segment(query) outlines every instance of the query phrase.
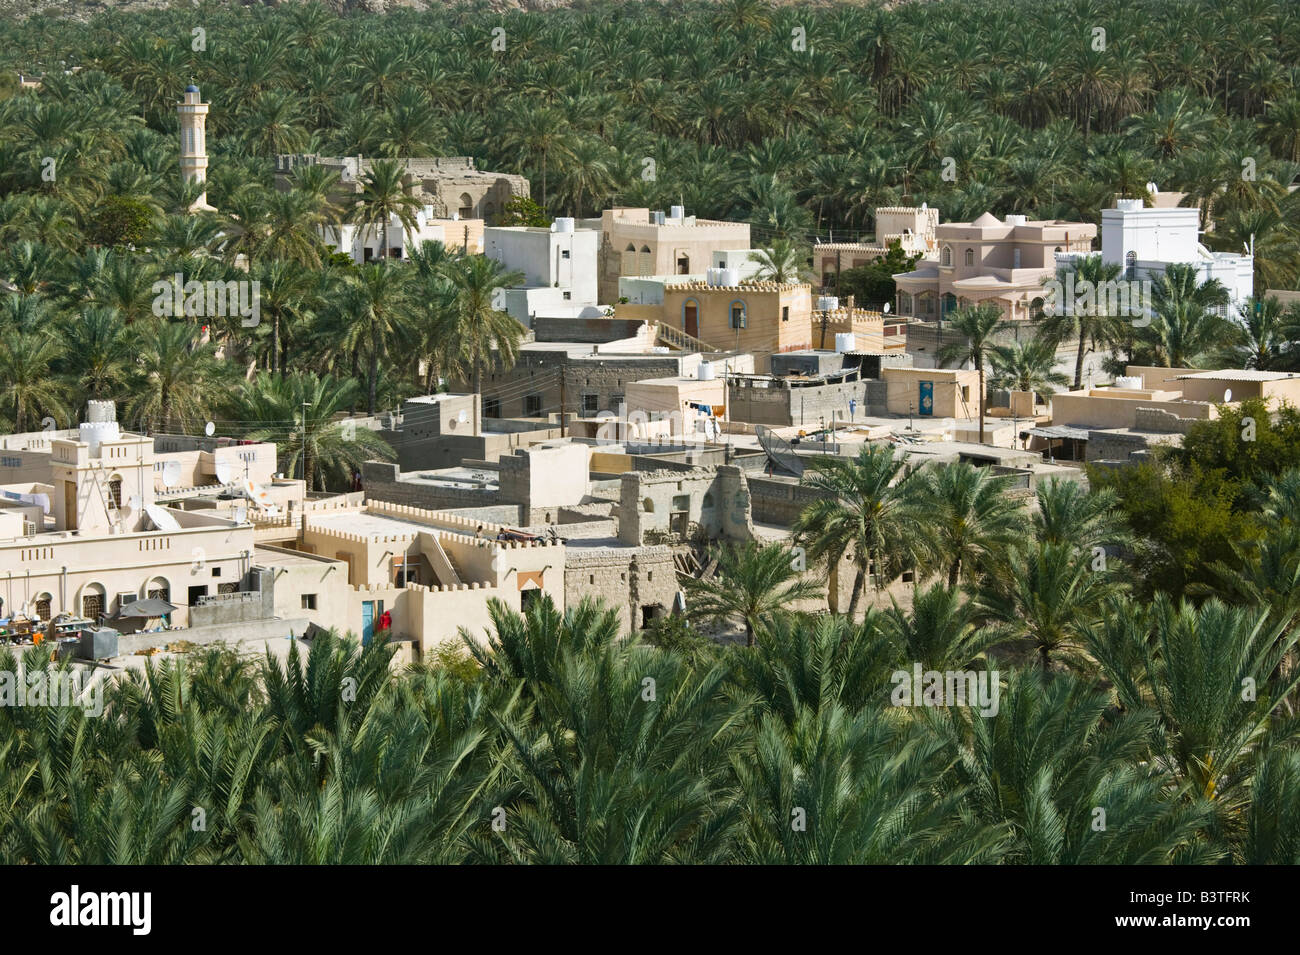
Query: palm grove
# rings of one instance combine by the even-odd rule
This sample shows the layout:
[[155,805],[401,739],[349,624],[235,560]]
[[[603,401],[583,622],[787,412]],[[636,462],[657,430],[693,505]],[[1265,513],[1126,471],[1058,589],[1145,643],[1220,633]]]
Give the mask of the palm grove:
[[[844,560],[854,573],[849,613],[808,617],[788,609],[812,593],[782,547],[721,550],[719,583],[690,585],[691,623],[733,629],[737,645],[718,645],[677,617],[630,637],[598,603],[498,614],[488,637],[394,676],[386,648],[326,637],[285,664],[214,652],[168,660],[111,687],[105,714],[0,706],[0,858],[35,862],[1300,862],[1300,752],[1296,751],[1296,584],[1300,571],[1300,417],[1247,406],[1195,427],[1185,443],[1131,469],[1089,472],[1091,490],[1050,483],[1027,503],[990,474],[961,465],[913,470],[886,448],[816,465],[805,478],[818,497],[795,528],[814,568]],[[6,26],[0,68],[45,73],[39,92],[0,88],[0,415],[13,431],[71,422],[87,398],[116,399],[126,425],[150,432],[201,427],[278,442],[284,469],[336,488],[362,460],[392,454],[361,429],[345,436],[336,413],[373,411],[512,361],[520,331],[492,307],[493,290],[515,281],[487,261],[428,244],[405,263],[351,265],[319,244],[318,225],[350,220],[374,228],[412,213],[391,166],[376,164],[358,204],[340,208],[320,170],[304,169],[285,193],[271,187],[271,156],[289,150],[374,156],[460,155],[530,176],[542,213],[588,215],[612,201],[748,220],[760,242],[869,234],[875,206],[926,201],[958,221],[991,210],[1094,221],[1114,194],[1139,195],[1149,179],[1192,195],[1216,248],[1255,242],[1258,288],[1293,288],[1300,258],[1293,182],[1300,160],[1300,13],[1273,1],[1127,4],[955,3],[813,10],[732,0],[718,4],[594,6],[527,16],[460,7],[358,20],[307,6],[101,14],[93,26],[39,17]],[[1220,290],[1166,274],[1149,328],[1095,314],[1044,322],[1042,339],[1005,346],[993,313],[961,311],[948,361],[968,360],[1001,384],[1045,393],[1064,384],[1047,359],[1059,343],[1170,365],[1221,359],[1261,368],[1292,367],[1295,320],[1267,302],[1227,325],[1214,314]],[[152,283],[178,272],[195,279],[257,278],[262,321],[254,328],[154,314]],[[892,672],[924,668],[999,670],[1000,712],[890,706]],[[209,199],[221,212],[195,215],[177,173],[174,101],[191,80],[211,99]],[[880,592],[905,569],[918,575],[912,598],[895,607]],[[492,27],[505,28],[506,49],[491,51]]]

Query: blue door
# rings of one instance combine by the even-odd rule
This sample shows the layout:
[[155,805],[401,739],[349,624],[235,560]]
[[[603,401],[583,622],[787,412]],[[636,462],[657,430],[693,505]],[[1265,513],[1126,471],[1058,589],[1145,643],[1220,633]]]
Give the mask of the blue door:
[[919,381],[919,414],[923,416],[933,416],[933,381]]
[[375,602],[371,601],[366,601],[362,603],[362,640],[363,646],[368,646],[373,635],[375,622]]

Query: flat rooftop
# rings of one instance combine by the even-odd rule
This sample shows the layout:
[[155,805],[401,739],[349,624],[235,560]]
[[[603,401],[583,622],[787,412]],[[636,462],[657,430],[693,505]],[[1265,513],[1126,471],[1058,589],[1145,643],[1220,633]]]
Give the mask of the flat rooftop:
[[361,511],[342,511],[338,512],[310,513],[306,516],[309,527],[363,536],[408,534],[413,532],[430,531],[429,525]]

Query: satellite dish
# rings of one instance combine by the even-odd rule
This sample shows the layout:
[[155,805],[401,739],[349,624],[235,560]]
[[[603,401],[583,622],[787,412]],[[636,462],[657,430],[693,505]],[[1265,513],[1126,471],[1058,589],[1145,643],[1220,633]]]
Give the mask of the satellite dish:
[[795,477],[801,477],[805,469],[805,463],[795,452],[792,446],[768,427],[756,424],[755,433],[759,442],[769,459],[773,473],[782,473]]
[[178,485],[181,474],[181,465],[179,461],[168,461],[163,464],[162,473],[163,483],[166,488],[171,488]]
[[1232,391],[1230,388],[1225,390],[1223,399],[1224,403],[1232,402]]
[[119,508],[119,513],[121,517],[125,518],[130,516],[141,504],[140,499],[133,495],[128,497],[125,505]]
[[214,422],[210,421],[205,424],[205,435],[209,437],[213,436],[215,432],[215,426]]
[[222,484],[228,483],[232,476],[230,463],[221,459],[215,462],[214,472],[218,482]]
[[891,303],[886,302],[883,306],[883,313],[886,314],[890,313],[891,309]]

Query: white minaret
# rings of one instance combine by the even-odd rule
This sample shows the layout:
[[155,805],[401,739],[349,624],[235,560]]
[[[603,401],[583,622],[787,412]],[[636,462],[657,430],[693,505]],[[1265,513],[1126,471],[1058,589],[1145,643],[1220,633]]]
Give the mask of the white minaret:
[[[183,101],[178,104],[181,137],[180,152],[180,166],[184,181],[205,183],[208,162],[206,150],[205,125],[209,106],[201,101],[199,88],[192,84],[185,89]],[[192,206],[190,211],[202,210],[215,211],[206,201],[206,191],[203,192]]]

